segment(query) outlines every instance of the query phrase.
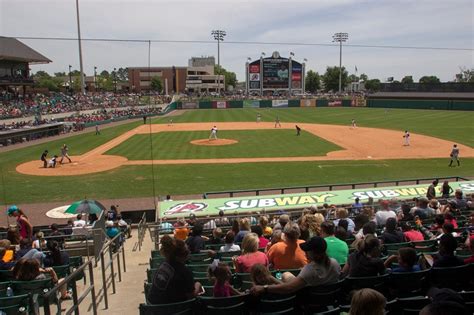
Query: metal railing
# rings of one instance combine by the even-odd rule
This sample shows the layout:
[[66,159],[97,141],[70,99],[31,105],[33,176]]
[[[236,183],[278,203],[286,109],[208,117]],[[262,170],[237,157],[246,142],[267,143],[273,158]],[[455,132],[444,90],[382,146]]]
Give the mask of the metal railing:
[[448,177],[435,177],[427,178],[409,179],[393,180],[370,182],[349,183],[337,184],[316,185],[304,186],[297,186],[287,187],[254,189],[240,190],[227,191],[207,192],[202,195],[205,200],[211,196],[220,195],[225,195],[229,197],[233,197],[237,194],[245,194],[252,193],[257,196],[263,193],[264,195],[269,192],[274,193],[278,191],[282,194],[288,193],[289,190],[303,190],[307,193],[312,189],[328,190],[331,191],[335,188],[344,188],[351,187],[351,189],[356,189],[357,187],[364,186],[364,188],[369,188],[371,187],[376,188],[380,185],[390,186],[386,184],[398,186],[401,184],[420,184],[420,182],[424,182],[431,181],[435,179],[444,180],[465,181],[470,180],[466,178],[455,176]]
[[[121,282],[122,281],[121,272],[121,265],[123,265],[123,272],[126,272],[125,252],[122,241],[123,235],[124,234],[120,233],[105,243],[100,253],[100,257],[102,277],[102,289],[101,289],[104,299],[105,309],[108,309],[108,291],[109,281],[111,281],[112,289],[112,293],[115,294],[116,292],[116,286],[115,281],[116,273],[114,267],[114,258],[116,258],[117,264],[117,271],[118,281]],[[108,270],[110,270],[110,274],[106,275]],[[122,264],[120,257],[122,254]],[[106,262],[106,257],[108,259]]]
[[146,213],[143,213],[142,217],[139,223],[138,224],[138,231],[137,229],[138,237],[138,248],[140,252],[143,243],[144,237],[146,233],[147,226],[146,217]]
[[[67,286],[72,287],[72,294],[73,304],[70,308],[66,310],[64,314],[69,315],[73,313],[79,315],[79,305],[83,302],[86,297],[90,295],[92,308],[92,313],[95,315],[97,314],[96,298],[94,282],[93,267],[92,261],[87,261],[59,283],[44,295],[44,304],[43,306],[45,315],[51,315],[50,302],[53,298],[57,298],[58,293],[62,287]],[[84,273],[87,267],[89,271],[89,285],[85,287],[81,295],[79,297],[76,283],[77,279]],[[61,299],[58,299],[57,306],[57,314],[62,314]]]

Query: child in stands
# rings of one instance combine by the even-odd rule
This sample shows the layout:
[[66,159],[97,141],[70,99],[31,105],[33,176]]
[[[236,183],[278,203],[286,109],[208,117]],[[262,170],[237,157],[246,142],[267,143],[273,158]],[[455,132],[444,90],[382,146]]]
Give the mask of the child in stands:
[[416,250],[410,247],[406,247],[404,248],[400,248],[397,255],[392,255],[385,261],[385,265],[388,269],[393,261],[398,261],[399,267],[393,268],[392,272],[398,273],[405,272],[414,272],[422,270],[418,264],[417,265],[418,259]]
[[210,265],[209,269],[209,273],[210,277],[214,280],[214,287],[213,291],[214,297],[228,297],[234,295],[239,295],[242,293],[230,286],[230,282],[232,275],[229,266],[225,263],[214,260],[214,262]]
[[251,279],[254,285],[267,285],[278,284],[282,283],[281,281],[272,276],[270,272],[267,267],[261,264],[256,264],[252,266],[251,271]]

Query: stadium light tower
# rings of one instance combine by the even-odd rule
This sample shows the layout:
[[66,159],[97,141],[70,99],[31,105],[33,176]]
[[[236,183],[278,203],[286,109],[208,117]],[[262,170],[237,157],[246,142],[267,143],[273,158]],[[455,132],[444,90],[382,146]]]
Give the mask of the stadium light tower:
[[[220,65],[220,42],[223,41],[225,36],[226,36],[226,32],[222,30],[213,30],[211,33],[211,34],[217,42],[218,52],[218,65],[219,71],[221,70]],[[220,74],[218,74],[218,92],[220,95]]]
[[339,42],[340,46],[340,54],[339,73],[339,93],[341,93],[342,83],[342,43],[347,41],[348,39],[348,33],[343,33],[339,32],[341,33],[335,33],[333,36],[333,42]]

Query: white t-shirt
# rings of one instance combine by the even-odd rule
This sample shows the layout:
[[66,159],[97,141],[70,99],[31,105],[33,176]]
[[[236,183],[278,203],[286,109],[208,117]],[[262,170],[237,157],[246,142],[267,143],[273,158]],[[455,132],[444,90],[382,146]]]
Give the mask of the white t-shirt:
[[233,244],[226,244],[223,246],[221,246],[219,252],[230,252],[239,251],[241,250],[239,245]]
[[73,226],[76,227],[82,227],[86,226],[86,221],[81,219],[82,220],[77,220],[73,222]]
[[339,280],[340,272],[340,266],[338,262],[334,258],[330,258],[330,263],[328,267],[320,263],[311,262],[302,268],[300,272],[297,277],[303,279],[307,286],[317,286],[335,283]]
[[383,210],[379,210],[375,215],[376,222],[378,226],[380,226],[385,225],[388,218],[395,218],[396,220],[396,214],[394,211],[390,210],[389,211]]

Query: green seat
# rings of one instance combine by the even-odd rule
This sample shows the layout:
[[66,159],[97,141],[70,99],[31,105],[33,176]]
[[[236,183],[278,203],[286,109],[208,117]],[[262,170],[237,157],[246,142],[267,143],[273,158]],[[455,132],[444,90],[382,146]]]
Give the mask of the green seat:
[[407,297],[419,295],[422,295],[423,288],[424,288],[429,276],[430,269],[420,271],[412,272],[400,272],[398,273],[394,272],[390,274],[389,283],[389,289],[392,295],[396,297]]
[[213,289],[214,291],[214,286],[210,285],[212,286],[207,286],[203,285],[204,292],[205,293],[201,296],[212,297],[214,296]]
[[[77,269],[81,266],[83,265],[84,261],[82,256],[73,256],[75,257],[70,257],[69,265],[71,269],[71,271],[73,271]],[[77,281],[83,279],[84,279],[84,285],[86,281],[86,277],[84,272],[80,272],[75,279],[75,281]]]
[[58,278],[58,279],[67,277],[70,273],[70,266],[68,265],[64,265],[60,266],[54,266],[52,267],[56,274]]
[[418,297],[401,298],[397,299],[398,303],[398,309],[404,313],[402,314],[419,314],[420,311],[427,305],[431,303],[431,299],[427,297],[421,296],[416,296]]
[[474,274],[474,264],[468,265],[463,265],[455,267],[431,268],[431,283],[435,286],[441,288],[448,288],[452,289],[456,291],[460,291],[465,289],[469,289],[470,281],[472,281],[472,277],[467,276]]
[[341,309],[339,307],[329,310],[321,312],[315,313],[312,315],[339,315],[341,313]]
[[152,283],[148,282],[145,282],[144,285],[144,289],[145,301],[148,305],[148,296],[152,286]]
[[389,255],[396,254],[398,251],[398,249],[406,247],[412,247],[412,243],[410,242],[404,242],[400,243],[391,243],[382,245],[384,246],[384,248],[385,252]]
[[197,278],[208,277],[208,273],[207,271],[203,272],[197,271],[192,270],[193,275],[196,279],[197,276]]
[[428,253],[436,251],[437,247],[434,245],[430,245],[432,246],[421,246],[415,247],[416,252],[419,253]]
[[437,244],[437,240],[435,239],[436,240],[431,240],[417,241],[413,241],[411,242],[412,246],[416,248],[417,247],[434,246],[438,245]]
[[29,295],[27,294],[23,294],[21,295],[17,295],[9,297],[0,297],[0,311],[4,312],[8,315],[25,314],[28,312],[29,306]]
[[153,258],[158,257],[162,257],[160,251],[158,250],[152,250],[151,253],[151,257]]
[[241,291],[243,291],[251,289],[253,286],[253,282],[251,281],[242,281],[240,288]]
[[383,275],[374,276],[366,277],[346,277],[346,290],[348,291],[357,290],[365,288],[370,288],[378,291],[385,295],[386,291],[386,284],[389,278],[389,274],[385,274]]
[[9,286],[10,286],[10,282],[8,281],[4,282],[0,282],[0,296],[4,296],[6,295],[6,291]]
[[[282,298],[273,298],[269,299],[264,297],[262,297],[258,306],[258,310],[261,312],[259,313],[278,314],[282,311],[286,311],[294,308],[296,299],[296,295]],[[275,297],[274,295],[271,297]]]
[[150,268],[152,269],[154,269],[158,268],[161,263],[165,261],[165,258],[161,256],[159,257],[150,258]]
[[206,286],[210,286],[214,285],[213,281],[210,280],[209,277],[196,277],[195,276],[194,281],[199,282],[202,284],[200,285]]
[[194,272],[194,271],[201,272],[207,272],[209,265],[207,264],[200,264],[198,265],[186,265],[190,270]]
[[156,271],[158,270],[156,269],[147,269],[147,282],[152,283],[153,281],[154,276]]
[[345,280],[341,280],[337,282],[332,284],[318,286],[308,287],[299,293],[301,297],[299,300],[307,301],[304,306],[305,310],[305,313],[321,312],[326,310],[331,307],[335,307],[341,304],[343,287],[344,289]]
[[227,297],[219,297],[221,298],[213,297],[209,297],[201,296],[197,299],[201,302],[202,305],[206,306],[219,307],[223,307],[237,305],[237,304],[245,302],[248,297],[248,293],[243,295],[238,295]]
[[13,272],[10,270],[0,270],[0,281],[2,282],[14,280]]
[[189,263],[193,263],[195,262],[199,264],[202,264],[202,262],[210,259],[209,254],[207,253],[200,253],[198,254],[192,254],[188,256],[188,265]]
[[[15,295],[31,294],[34,302],[38,301],[38,306],[42,306],[44,301],[43,298],[44,294],[54,287],[51,277],[46,279],[27,281],[13,281],[11,285]],[[51,304],[56,301],[50,301]]]
[[207,244],[205,245],[206,249],[207,249],[215,251],[219,251],[217,250],[221,249],[219,248],[225,244]]
[[229,257],[240,256],[242,252],[240,251],[233,251],[229,252],[219,252],[218,255],[220,258]]
[[192,299],[182,302],[166,304],[156,304],[152,305],[143,303],[139,305],[139,314],[142,315],[161,315],[159,314],[167,315],[188,314],[185,312],[192,312],[196,299]]
[[205,313],[209,315],[223,315],[221,314],[230,315],[244,315],[248,314],[248,310],[244,302],[242,302],[237,304],[229,306],[212,306],[208,305],[207,304]]

